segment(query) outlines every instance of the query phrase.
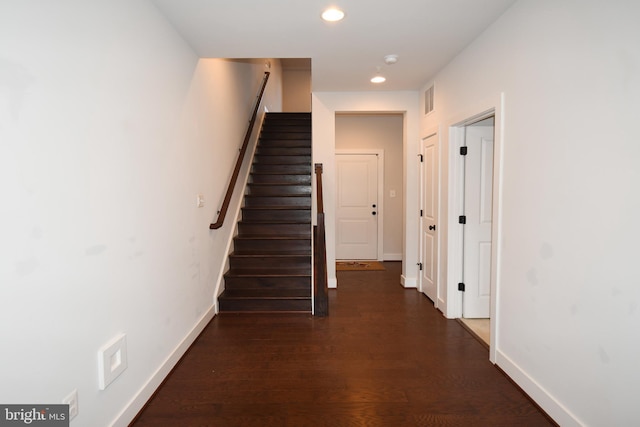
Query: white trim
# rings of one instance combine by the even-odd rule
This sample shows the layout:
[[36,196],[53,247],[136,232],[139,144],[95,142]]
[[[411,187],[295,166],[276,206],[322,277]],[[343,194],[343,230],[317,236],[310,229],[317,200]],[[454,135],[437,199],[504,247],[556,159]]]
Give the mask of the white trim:
[[401,275],[401,285],[406,288],[416,288],[417,290],[417,279],[415,278],[409,278],[404,275]]
[[402,253],[384,253],[382,259],[385,261],[402,261]]
[[462,313],[462,296],[457,289],[461,270],[462,244],[462,234],[457,219],[460,203],[460,198],[464,196],[459,193],[460,183],[462,171],[460,157],[456,152],[463,141],[464,133],[464,126],[493,115],[495,117],[494,128],[493,197],[492,216],[492,242],[490,316],[490,344],[489,359],[495,364],[497,351],[499,344],[499,310],[498,305],[500,286],[500,260],[502,249],[502,210],[504,138],[504,113],[505,93],[497,93],[472,107],[451,117],[446,123],[446,128],[449,132],[448,138],[449,156],[449,176],[448,251],[447,305],[446,309],[447,317],[452,318],[460,317]]
[[383,239],[384,231],[384,149],[372,149],[364,148],[362,149],[345,149],[335,150],[335,155],[376,155],[378,160],[377,163],[377,175],[378,179],[377,186],[377,191],[378,205],[377,210],[378,214],[377,229],[377,260],[382,262],[385,258],[383,253],[384,243]]
[[540,407],[544,408],[545,412],[556,422],[563,427],[580,426],[586,425],[547,390],[544,388],[511,359],[499,350],[496,355],[496,364],[520,387],[526,392],[528,396],[536,402]]
[[196,323],[192,329],[158,368],[120,413],[116,417],[110,425],[116,427],[122,426],[127,427],[151,397],[181,358],[186,352],[207,325],[215,316],[214,306],[212,305],[200,319]]
[[328,288],[334,289],[337,288],[338,283],[337,282],[337,277],[329,277],[328,280]]

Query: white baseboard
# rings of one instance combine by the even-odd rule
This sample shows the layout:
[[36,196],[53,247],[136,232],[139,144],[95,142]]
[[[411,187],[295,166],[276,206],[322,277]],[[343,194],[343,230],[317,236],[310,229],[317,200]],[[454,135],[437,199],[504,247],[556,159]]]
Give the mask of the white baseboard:
[[417,278],[409,278],[403,275],[401,275],[401,283],[403,287],[408,288],[417,288]]
[[383,260],[386,261],[402,261],[402,253],[384,253],[383,256]]
[[129,403],[110,425],[114,427],[127,427],[138,413],[144,406],[164,380],[202,331],[215,315],[215,307],[211,306],[187,335],[148,380]]
[[564,427],[581,426],[585,425],[560,402],[524,371],[507,356],[498,349],[496,353],[496,364],[546,412],[555,422]]
[[328,278],[328,285],[327,283],[328,288],[337,288],[337,278],[335,277],[332,277]]

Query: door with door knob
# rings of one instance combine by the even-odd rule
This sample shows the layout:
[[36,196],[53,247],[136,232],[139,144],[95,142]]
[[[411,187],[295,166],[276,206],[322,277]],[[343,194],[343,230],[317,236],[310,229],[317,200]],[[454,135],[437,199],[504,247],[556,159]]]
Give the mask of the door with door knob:
[[336,154],[337,187],[336,196],[336,259],[347,260],[370,259],[377,259],[378,243],[378,156],[374,154]]

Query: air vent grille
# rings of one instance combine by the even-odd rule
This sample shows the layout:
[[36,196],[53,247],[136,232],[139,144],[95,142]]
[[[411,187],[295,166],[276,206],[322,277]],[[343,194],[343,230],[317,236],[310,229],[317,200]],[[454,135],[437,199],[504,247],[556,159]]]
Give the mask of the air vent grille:
[[428,88],[425,92],[425,97],[424,95],[425,103],[425,110],[424,115],[428,114],[433,111],[434,107],[434,87],[432,84],[432,86]]

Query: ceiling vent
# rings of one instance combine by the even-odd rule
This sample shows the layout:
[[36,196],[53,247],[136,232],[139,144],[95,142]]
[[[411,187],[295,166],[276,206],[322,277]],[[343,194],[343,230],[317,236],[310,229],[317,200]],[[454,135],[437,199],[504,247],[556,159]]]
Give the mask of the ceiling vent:
[[425,92],[424,98],[425,100],[425,110],[424,115],[428,114],[433,111],[434,107],[434,87],[432,84],[432,86],[428,88]]

